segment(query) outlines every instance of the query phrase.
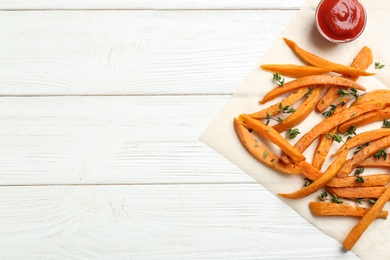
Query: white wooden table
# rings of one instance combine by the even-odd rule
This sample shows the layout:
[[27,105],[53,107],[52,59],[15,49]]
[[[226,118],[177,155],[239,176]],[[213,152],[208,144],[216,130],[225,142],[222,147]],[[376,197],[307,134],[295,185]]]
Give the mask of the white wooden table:
[[152,0],[114,1],[90,0],[50,1],[10,0],[0,2],[0,246],[0,259],[333,259],[358,259],[355,255],[341,251],[339,243],[312,226],[237,167],[199,141],[198,137],[305,1],[271,0],[256,1],[250,0],[207,1],[203,0],[164,1]]

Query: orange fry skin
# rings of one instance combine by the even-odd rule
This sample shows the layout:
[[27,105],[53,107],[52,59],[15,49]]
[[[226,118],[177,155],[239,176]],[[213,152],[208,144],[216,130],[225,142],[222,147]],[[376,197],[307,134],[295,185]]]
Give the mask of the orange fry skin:
[[[300,167],[290,163],[287,164],[280,161],[278,157],[270,151],[257,142],[255,138],[251,134],[235,117],[234,120],[234,128],[241,143],[252,156],[257,160],[272,169],[288,174],[301,174],[301,169]],[[264,155],[267,154],[267,156]]]
[[356,128],[362,126],[375,122],[384,120],[390,118],[390,107],[386,107],[385,109],[368,112],[360,116],[350,120],[342,124],[338,127],[338,131],[341,133],[345,133],[351,126],[355,126]]
[[364,183],[358,182],[356,176],[349,176],[341,178],[336,177],[331,180],[327,184],[328,187],[359,187],[380,186],[386,186],[390,181],[390,175],[388,174],[371,174],[373,175],[360,176],[364,179]]
[[377,140],[373,142],[369,145],[363,148],[357,153],[355,154],[349,159],[347,161],[343,167],[339,172],[337,176],[340,177],[345,177],[351,173],[351,171],[355,168],[363,161],[367,158],[373,155],[380,150],[388,148],[390,145],[390,135]]
[[257,112],[249,114],[247,115],[249,116],[256,119],[263,119],[268,117],[269,116],[271,117],[280,113],[281,113],[280,108],[280,106],[284,107],[286,106],[290,107],[293,105],[304,96],[309,92],[309,87],[303,87],[292,93],[287,97],[280,102],[277,103],[265,109],[263,109]]
[[295,162],[299,162],[305,160],[305,156],[301,153],[276,131],[272,127],[265,124],[261,121],[252,118],[244,114],[241,114],[238,119],[241,122],[247,127],[258,133],[282,149],[282,151],[289,155]]
[[275,73],[279,73],[284,76],[295,78],[297,78],[307,76],[323,74],[327,73],[331,71],[330,69],[317,67],[313,66],[298,65],[292,64],[264,64],[259,67],[265,70]]
[[316,169],[321,170],[324,162],[325,162],[327,156],[332,144],[334,139],[332,138],[328,138],[328,136],[332,137],[337,131],[335,128],[330,130],[327,134],[324,134],[320,135],[318,143],[313,156],[312,164]]
[[361,104],[368,101],[375,100],[375,99],[384,101],[388,107],[390,104],[390,89],[378,89],[380,90],[375,90],[368,92],[361,96],[351,104],[352,106]]
[[346,188],[326,187],[327,191],[338,196],[338,197],[348,199],[371,198],[378,198],[383,194],[386,189],[386,188],[381,186],[379,187],[344,187]]
[[390,156],[387,156],[386,159],[380,158],[379,159],[377,158],[371,157],[367,158],[360,163],[359,162],[359,167],[377,168],[390,168]]
[[[334,139],[331,137],[337,132],[337,128],[336,127],[332,129],[326,134],[322,134],[319,139],[319,141],[313,156],[312,165],[316,168],[320,170],[321,170],[322,166],[325,161],[330,149]],[[348,103],[349,99],[344,97],[339,100],[337,107],[334,112],[334,114],[336,114],[340,112],[345,110],[347,108],[346,104]],[[342,150],[341,147],[340,150]]]
[[321,96],[322,90],[321,88],[315,87],[317,88],[313,88],[312,92],[302,104],[297,108],[295,112],[294,112],[282,121],[282,122],[275,125],[273,127],[278,133],[283,132],[299,124],[306,119],[306,118],[313,110],[315,106],[315,105]]
[[[358,207],[346,204],[339,204],[327,202],[310,202],[309,207],[313,215],[318,216],[345,216],[358,217],[362,217],[370,210],[362,207]],[[381,211],[377,216],[377,218],[381,218],[385,219],[388,215],[388,211]]]
[[303,60],[311,65],[324,68],[329,68],[331,71],[351,76],[371,76],[376,74],[374,73],[370,73],[363,70],[357,69],[357,68],[340,64],[331,62],[307,51],[298,46],[295,42],[290,40],[286,38],[283,39],[293,52]]
[[354,136],[346,141],[343,146],[341,146],[339,150],[334,154],[333,153],[332,157],[338,154],[339,152],[340,151],[346,147],[348,148],[346,149],[351,149],[360,145],[362,145],[389,135],[390,135],[390,128],[379,128],[381,129],[377,129],[369,131],[363,132]]
[[[373,61],[373,57],[371,49],[366,46],[364,46],[357,55],[353,62],[352,61],[351,67],[354,67],[358,69],[365,70],[371,65]],[[340,97],[338,93],[339,87],[337,86],[333,86],[331,87],[330,87],[317,104],[316,107],[317,111],[321,112],[321,113],[327,109],[332,103]],[[356,81],[358,78],[358,76],[354,76],[342,75],[342,77],[346,77],[350,79],[351,80]]]
[[302,173],[305,177],[313,181],[314,181],[320,178],[323,174],[323,173],[314,167],[313,166],[313,165],[306,161],[303,161],[299,163],[300,168],[301,166]]
[[[360,105],[348,108],[340,113],[334,114],[330,117],[326,118],[315,126],[300,139],[294,146],[302,153],[303,153],[310,144],[321,134],[325,134],[333,128],[341,124],[351,118],[356,117],[366,112],[379,109],[383,109],[385,107],[385,103],[379,100],[375,100]],[[287,155],[283,155],[281,159],[285,162],[289,162],[289,159]]]
[[347,148],[343,151],[339,155],[332,163],[320,178],[319,178],[310,184],[311,185],[306,186],[295,192],[287,194],[279,194],[280,196],[291,199],[299,199],[307,196],[317,191],[323,187],[334,177],[335,177],[339,170],[343,165],[346,160],[348,152]]
[[312,86],[317,85],[317,87],[328,85],[337,85],[343,88],[355,88],[359,90],[365,91],[364,87],[357,83],[348,79],[337,76],[327,75],[317,75],[313,76],[309,76],[303,77],[290,81],[286,83],[282,86],[278,86],[274,88],[266,94],[260,102],[262,104],[274,99],[279,96],[283,94],[297,89],[303,87]]
[[378,216],[379,214],[382,210],[384,206],[390,198],[390,186],[388,186],[383,193],[368,212],[365,214],[350,232],[343,242],[343,246],[348,250],[351,250],[356,243],[371,224]]

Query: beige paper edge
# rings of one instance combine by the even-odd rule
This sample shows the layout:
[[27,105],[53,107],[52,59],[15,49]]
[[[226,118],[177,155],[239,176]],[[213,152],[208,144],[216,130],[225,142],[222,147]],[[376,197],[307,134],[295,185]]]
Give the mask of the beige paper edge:
[[[346,64],[351,63],[355,55],[365,44],[373,50],[374,60],[389,65],[380,71],[375,70],[373,65],[368,69],[379,73],[374,77],[362,77],[357,81],[366,87],[368,91],[379,88],[383,88],[390,83],[390,52],[388,46],[389,40],[385,28],[390,28],[390,17],[387,13],[390,8],[390,4],[383,0],[372,3],[363,1],[368,11],[368,24],[362,36],[356,41],[346,44],[335,45],[327,42],[319,35],[314,26],[314,10],[318,2],[309,0],[300,10],[267,52],[256,65],[238,89],[202,134],[200,140],[228,159],[239,167],[277,197],[277,192],[292,192],[302,186],[302,178],[298,176],[285,175],[271,170],[258,162],[243,148],[236,135],[233,128],[233,118],[242,113],[251,113],[275,103],[272,101],[262,106],[257,103],[265,93],[274,86],[271,74],[260,70],[258,65],[268,63],[302,63],[285,44],[281,38],[285,37],[295,41],[302,47],[330,60]],[[390,259],[390,220],[378,220],[373,223],[351,251],[363,259]],[[317,200],[317,193],[311,196],[300,200],[288,200],[278,197],[315,226],[341,243],[358,220],[349,218],[325,218],[313,217],[308,208],[308,202]],[[309,129],[322,118],[318,115],[313,114],[298,129]],[[312,155],[315,143],[304,153],[309,160]],[[368,129],[360,129],[364,131]]]

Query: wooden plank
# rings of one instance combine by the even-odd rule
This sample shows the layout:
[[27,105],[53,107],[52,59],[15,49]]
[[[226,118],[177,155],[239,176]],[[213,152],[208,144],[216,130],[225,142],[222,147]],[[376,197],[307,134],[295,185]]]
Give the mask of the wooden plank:
[[179,1],[175,0],[163,1],[154,0],[154,1],[149,0],[145,1],[141,0],[115,0],[111,1],[103,0],[70,0],[66,1],[54,0],[35,1],[23,0],[15,0],[11,1],[2,1],[0,4],[0,10],[43,10],[55,10],[62,9],[67,10],[90,9],[94,10],[115,9],[127,9],[131,10],[138,9],[152,9],[167,10],[174,9],[178,10],[197,9],[241,9],[296,9],[303,5],[304,0],[295,1],[281,0],[264,0],[260,1],[248,0],[216,0],[212,1],[202,0],[183,0]]
[[175,185],[87,186],[67,187],[59,186],[37,187],[0,187],[0,246],[2,259],[167,259],[359,259],[350,252],[343,252],[339,243],[324,234],[303,219],[278,199],[256,184],[245,185]]
[[115,11],[63,12],[59,11],[43,12],[0,12],[0,57],[0,95],[129,95],[186,94],[231,94],[238,87],[259,59],[267,50],[292,17],[297,11],[282,11],[264,10],[259,11]]
[[103,97],[11,97],[0,98],[0,185],[35,184],[147,183],[199,183],[216,182],[220,183],[241,182],[253,182],[253,180],[224,158],[198,140],[199,136],[230,96],[159,96]]

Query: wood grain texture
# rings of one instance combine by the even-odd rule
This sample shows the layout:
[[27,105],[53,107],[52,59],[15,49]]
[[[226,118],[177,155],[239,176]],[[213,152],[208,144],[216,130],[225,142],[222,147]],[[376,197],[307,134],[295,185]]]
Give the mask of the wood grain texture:
[[0,24],[8,26],[0,26],[0,95],[148,95],[171,94],[232,94],[297,11],[279,11],[265,10],[260,11],[108,11],[70,12],[57,11],[45,12],[0,12]]
[[59,187],[0,187],[0,247],[2,259],[167,259],[350,259],[359,259],[351,253],[342,252],[338,242],[324,235],[317,229],[309,224],[275,197],[263,198],[268,192],[257,184],[235,185],[220,185],[159,185]]
[[178,10],[197,9],[205,10],[203,9],[241,9],[296,9],[303,5],[304,0],[296,0],[292,1],[286,0],[264,0],[260,1],[248,0],[215,0],[211,1],[205,0],[170,0],[166,1],[156,0],[152,1],[136,0],[70,0],[66,1],[54,0],[33,1],[25,0],[14,0],[10,1],[2,1],[0,4],[0,10],[38,10],[54,10],[58,9],[65,10],[76,10],[81,9],[94,10],[131,9],[129,10],[140,9],[157,9],[161,10],[172,9]]
[[61,184],[122,183],[209,183],[253,182],[251,178],[241,172],[238,168],[206,146],[198,141],[198,137],[230,96],[135,96],[131,97],[12,97],[0,98],[0,185]]
[[271,0],[183,1],[99,0],[41,1],[13,0],[0,2],[0,91],[0,158],[0,259],[268,259],[358,259],[351,253],[342,252],[338,243],[315,228],[232,164],[196,139],[295,14],[304,1]]

